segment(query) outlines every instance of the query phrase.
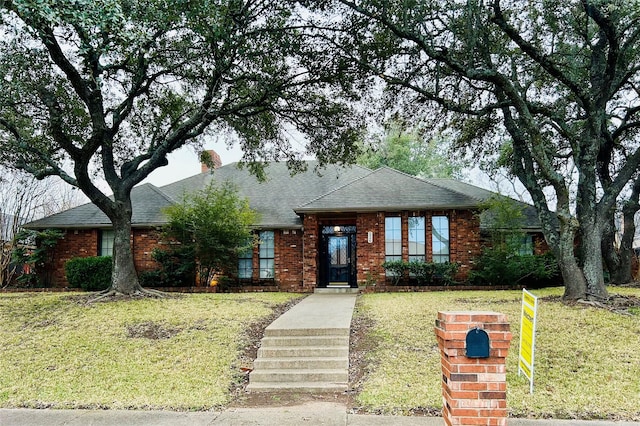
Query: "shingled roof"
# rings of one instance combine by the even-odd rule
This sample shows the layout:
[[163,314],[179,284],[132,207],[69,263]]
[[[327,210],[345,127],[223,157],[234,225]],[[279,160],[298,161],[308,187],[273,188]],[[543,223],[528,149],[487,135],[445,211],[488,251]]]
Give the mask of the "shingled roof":
[[[296,208],[297,213],[356,211],[391,211],[437,209],[474,208],[491,193],[474,187],[477,191],[470,189],[464,192],[452,189],[453,184],[447,180],[438,180],[433,182],[414,177],[387,167],[383,167],[372,172],[331,192],[325,194]],[[449,187],[444,183],[449,182]]]
[[249,201],[250,207],[260,213],[260,222],[257,226],[265,228],[299,228],[303,225],[300,218],[294,211],[295,207],[363,176],[370,173],[369,169],[359,166],[346,167],[330,166],[316,170],[317,162],[310,160],[306,171],[292,175],[285,163],[269,163],[265,170],[267,179],[262,183],[245,168],[238,168],[236,164],[227,165],[217,169],[213,174],[205,173],[159,188],[177,201],[185,192],[204,187],[207,183],[214,179],[219,182],[230,181],[235,184],[241,197],[246,197]]
[[[159,226],[167,222],[162,210],[173,203],[179,202],[186,193],[203,188],[212,181],[220,182],[231,181],[236,185],[239,195],[248,199],[252,209],[260,213],[260,222],[254,225],[260,228],[302,228],[301,213],[337,212],[466,209],[474,208],[495,193],[462,182],[450,179],[420,179],[387,167],[380,168],[374,171],[357,165],[349,167],[330,166],[316,170],[319,163],[312,161],[307,164],[307,170],[292,176],[285,163],[269,163],[266,168],[267,181],[261,182],[245,168],[241,168],[235,163],[220,167],[212,173],[205,172],[159,188],[148,183],[134,188],[132,195],[133,212],[132,225],[136,227]],[[50,228],[105,228],[111,226],[110,220],[94,205],[90,203],[29,223],[26,227],[35,229]],[[526,215],[526,228],[539,228],[536,215]],[[524,205],[528,209],[535,211],[532,206]]]
[[[153,185],[148,183],[133,188],[131,195],[133,208],[132,221],[133,226],[146,227],[160,226],[168,222],[161,210],[174,203],[169,197]],[[88,203],[26,224],[25,228],[34,229],[57,228],[63,229],[92,228],[108,228],[112,226],[111,222],[99,208],[92,203]]]

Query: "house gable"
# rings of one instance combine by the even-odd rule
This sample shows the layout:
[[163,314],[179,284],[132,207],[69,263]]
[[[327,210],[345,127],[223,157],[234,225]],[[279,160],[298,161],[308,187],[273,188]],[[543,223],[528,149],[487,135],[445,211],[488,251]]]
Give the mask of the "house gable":
[[297,207],[296,212],[300,213],[342,211],[391,211],[414,210],[452,209],[466,209],[477,208],[479,200],[463,193],[455,191],[403,173],[388,167],[384,167],[373,171],[369,174]]

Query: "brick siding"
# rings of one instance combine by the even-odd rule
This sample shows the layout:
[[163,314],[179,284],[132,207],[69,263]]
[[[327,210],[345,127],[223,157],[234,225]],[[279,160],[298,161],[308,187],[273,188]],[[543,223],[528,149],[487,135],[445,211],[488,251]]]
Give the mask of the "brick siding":
[[[473,259],[481,254],[481,249],[479,225],[479,220],[475,212],[467,210],[453,211],[450,215],[450,261],[458,263],[460,268],[456,279],[461,280],[466,279],[473,265]],[[429,230],[426,235],[430,235]],[[428,223],[432,222],[428,219]]]
[[303,277],[302,290],[306,292],[312,292],[317,285],[318,275],[318,262],[319,252],[318,247],[319,241],[319,224],[317,215],[311,214],[309,215],[305,215],[303,221],[304,232],[303,239]]
[[[385,278],[385,271],[381,266],[385,259],[385,250],[384,231],[385,217],[384,213],[379,212],[375,213],[364,213],[357,216],[356,254],[357,258],[357,282],[359,286],[384,282]],[[372,232],[372,242],[369,242],[369,232]]]
[[[253,253],[253,278],[241,281],[242,286],[255,286],[276,287],[282,291],[312,292],[319,282],[319,263],[320,225],[343,224],[344,220],[310,214],[303,217],[304,229],[274,230],[274,278],[270,280],[259,279],[259,254],[257,246]],[[481,246],[478,218],[473,211],[461,210],[449,211],[401,212],[402,228],[402,254],[404,260],[408,260],[408,218],[415,215],[425,216],[427,261],[432,261],[431,219],[435,214],[449,217],[450,245],[450,261],[460,263],[460,270],[457,279],[464,280],[468,274],[474,258],[480,254]],[[370,212],[349,216],[349,221],[356,225],[356,268],[358,285],[384,284],[386,279],[385,272],[381,265],[385,259],[385,212]],[[50,269],[52,286],[57,287],[67,287],[67,282],[64,273],[64,263],[73,257],[97,256],[100,232],[96,229],[67,231],[55,250],[56,257]],[[158,266],[151,256],[152,248],[164,245],[160,237],[160,231],[153,229],[135,229],[132,233],[134,262],[138,272],[153,270]],[[235,276],[235,271],[230,276]]]
[[279,230],[275,231],[275,257],[274,261],[275,265],[275,281],[281,291],[303,291],[303,257],[302,253],[303,249],[303,237],[302,230],[290,229],[292,230]]
[[82,229],[78,230],[67,230],[62,237],[51,251],[50,256],[51,262],[46,265],[45,272],[47,284],[52,287],[67,287],[68,283],[66,279],[64,267],[67,261],[76,257],[85,257],[96,256],[98,251],[98,244],[99,232],[95,229]]
[[[52,261],[45,267],[46,275],[51,287],[67,287],[68,283],[65,274],[64,267],[67,261],[76,257],[86,257],[97,256],[99,243],[100,233],[98,229],[79,229],[65,231],[63,238],[58,241],[52,252]],[[156,269],[158,265],[151,257],[151,251],[160,245],[160,232],[153,229],[133,229],[132,234],[135,269],[140,272]]]

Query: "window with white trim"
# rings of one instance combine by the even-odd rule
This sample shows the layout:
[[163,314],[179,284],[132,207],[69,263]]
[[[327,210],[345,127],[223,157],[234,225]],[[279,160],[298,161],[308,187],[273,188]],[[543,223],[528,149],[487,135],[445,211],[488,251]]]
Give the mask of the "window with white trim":
[[408,238],[409,260],[411,262],[419,261],[424,262],[426,253],[425,222],[425,217],[422,216],[408,217]]
[[114,233],[113,229],[105,229],[99,231],[99,241],[98,256],[113,256],[114,238]]
[[251,279],[253,275],[253,246],[251,245],[252,239],[245,244],[246,248],[238,253],[238,278],[243,279]]
[[432,261],[435,263],[444,263],[450,261],[450,249],[449,226],[449,220],[447,216],[432,216]]
[[274,231],[261,231],[259,234],[259,277],[263,279],[270,279],[274,278]]
[[[401,217],[385,217],[385,261],[388,262],[402,260],[402,242],[401,221]],[[392,275],[392,273],[387,270],[387,275]]]

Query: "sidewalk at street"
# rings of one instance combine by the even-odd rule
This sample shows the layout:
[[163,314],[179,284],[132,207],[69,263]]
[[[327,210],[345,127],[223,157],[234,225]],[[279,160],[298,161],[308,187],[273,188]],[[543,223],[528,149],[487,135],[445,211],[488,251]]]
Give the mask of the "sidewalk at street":
[[[345,404],[322,402],[311,402],[300,405],[283,407],[231,408],[221,412],[184,412],[150,411],[99,410],[0,409],[0,426],[118,426],[122,425],[133,426],[214,426],[218,425],[241,426],[321,426],[440,426],[444,425],[443,419],[438,417],[410,417],[348,414]],[[508,419],[509,426],[640,426],[640,422],[589,421]]]

